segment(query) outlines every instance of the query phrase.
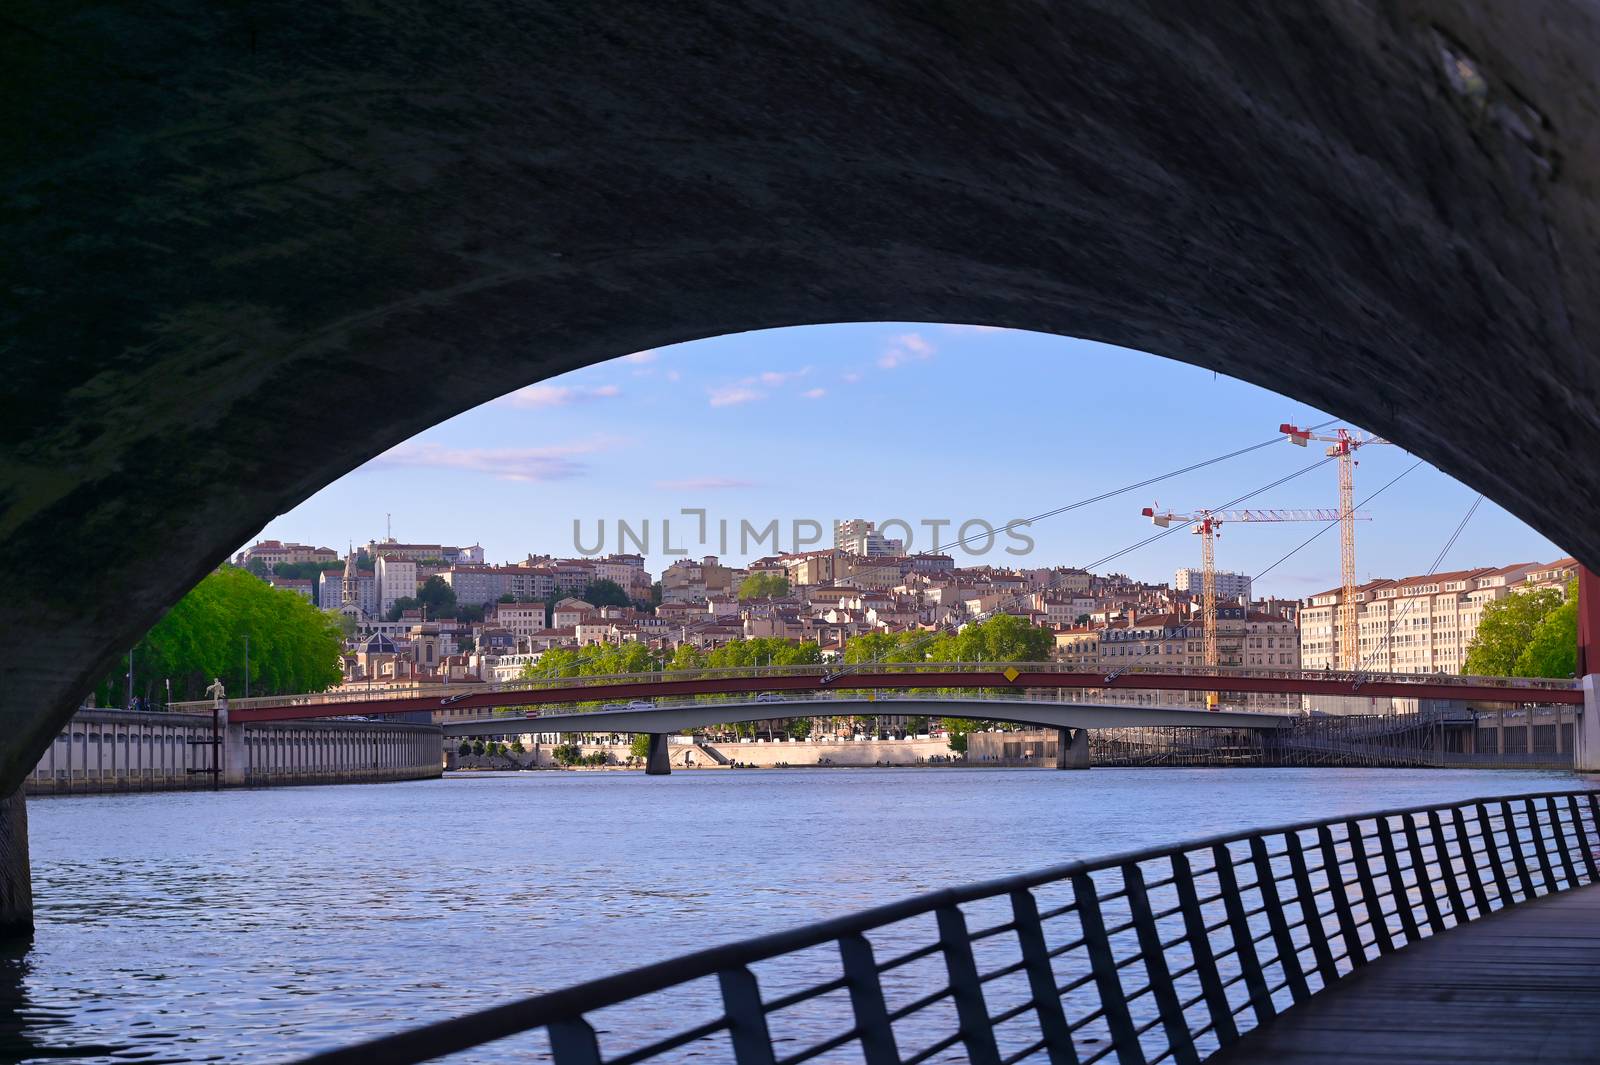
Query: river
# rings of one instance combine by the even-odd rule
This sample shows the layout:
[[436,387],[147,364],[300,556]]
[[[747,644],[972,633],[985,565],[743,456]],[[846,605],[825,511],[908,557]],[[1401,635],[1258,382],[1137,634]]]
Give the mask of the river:
[[29,805],[38,929],[33,950],[0,970],[0,1060],[246,1062],[281,1060],[726,941],[860,908],[936,887],[1229,830],[1391,807],[1582,786],[1571,774],[1503,771],[1275,770],[804,769],[688,772],[661,779],[623,772],[455,774],[443,780],[379,785],[33,799]]

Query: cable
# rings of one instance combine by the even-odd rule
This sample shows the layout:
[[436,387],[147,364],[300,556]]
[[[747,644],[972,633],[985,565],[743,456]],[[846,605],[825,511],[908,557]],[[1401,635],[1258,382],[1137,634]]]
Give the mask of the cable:
[[[1251,578],[1253,584],[1336,526],[1341,518],[1334,518],[1310,537]],[[1413,465],[1402,472],[1371,494],[1354,505],[1356,510],[1366,505],[1424,463],[1419,459]]]
[[[1262,493],[1326,465],[1338,456],[1328,456],[1296,471],[1279,478],[1211,509],[1216,512],[1238,505]],[[1080,568],[1088,571],[1188,527],[1195,522],[1191,519],[1173,526]],[[1035,592],[1028,592],[1011,598],[969,620],[968,624],[984,620],[1004,612],[1004,607],[1014,605]],[[882,661],[881,654],[866,661],[846,665],[826,675],[825,680],[831,681],[847,674],[855,668],[877,664]],[[942,632],[930,632],[907,648],[897,649],[903,651],[916,651]],[[1056,577],[1045,585],[1045,592],[1054,587]]]
[[[996,533],[1027,526],[1090,505],[1265,448],[1284,439],[1281,433],[1271,438],[1227,453],[1067,504],[1024,519],[1015,519],[998,528],[990,527],[988,531],[962,538],[952,543],[920,552],[911,558],[925,558],[953,550],[981,540],[992,540]],[[893,569],[898,572],[899,566],[881,566],[864,572],[873,574]],[[1306,431],[1315,431],[1333,424],[1336,418],[1310,428]]]
[[[1484,497],[1479,493],[1425,573],[1429,575],[1438,573],[1445,557],[1454,545],[1482,502]],[[1375,648],[1359,663],[1358,672],[1366,672],[1368,664],[1374,660],[1378,654],[1387,648],[1394,630],[1399,621],[1406,616],[1421,597],[1408,597],[1402,609],[1392,615],[1385,633]]]

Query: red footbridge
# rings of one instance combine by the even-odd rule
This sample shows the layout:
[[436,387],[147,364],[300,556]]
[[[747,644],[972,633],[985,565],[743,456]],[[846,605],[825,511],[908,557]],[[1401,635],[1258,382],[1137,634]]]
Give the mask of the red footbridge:
[[[607,703],[764,693],[814,694],[862,691],[966,690],[1013,691],[1071,690],[1090,696],[1108,691],[1219,692],[1225,705],[1229,697],[1259,694],[1445,700],[1498,705],[1582,705],[1583,691],[1571,680],[1457,676],[1441,674],[1388,674],[1250,669],[1087,672],[1052,663],[964,663],[934,662],[757,667],[592,676],[495,683],[462,683],[363,689],[343,688],[328,692],[228,700],[233,722],[248,723],[349,716],[376,716],[424,711],[492,709],[599,702]],[[211,709],[209,702],[173,703],[172,710],[197,712]]]

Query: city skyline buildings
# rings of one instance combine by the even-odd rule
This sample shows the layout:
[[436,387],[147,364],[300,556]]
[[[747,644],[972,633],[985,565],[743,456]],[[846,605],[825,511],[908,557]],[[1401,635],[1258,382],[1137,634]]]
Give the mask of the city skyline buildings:
[[[392,512],[396,537],[423,542],[482,543],[490,560],[515,560],[531,553],[581,555],[602,522],[653,530],[646,565],[658,573],[676,557],[716,554],[738,564],[771,553],[769,540],[746,552],[721,550],[717,529],[817,523],[815,548],[831,547],[836,521],[863,518],[918,552],[930,548],[930,527],[951,538],[968,521],[1003,524],[1274,437],[1279,423],[1320,424],[1331,416],[1252,385],[1157,357],[1070,338],[974,327],[891,323],[805,327],[732,335],[629,355],[520,389],[433,427],[334,482],[264,528],[260,537],[337,545],[374,538]],[[1285,443],[1030,525],[1031,552],[1018,556],[1003,549],[1021,545],[1002,534],[986,557],[952,550],[958,565],[1085,566],[1149,536],[1138,510],[1154,501],[1176,508],[1216,507],[1319,460]],[[1476,494],[1425,463],[1366,507],[1375,519],[1361,529],[1358,562],[1362,579],[1423,573]],[[1483,506],[1442,564],[1462,567],[1554,558],[1567,553],[1495,505]],[[1302,598],[1338,584],[1337,534],[1330,532],[1257,581],[1255,594]],[[1255,576],[1318,529],[1260,526],[1230,530],[1217,547],[1217,567]],[[1157,582],[1200,561],[1195,538],[1179,533],[1102,566]],[[1250,506],[1330,506],[1337,492],[1331,464],[1246,499]],[[1363,499],[1411,466],[1415,460],[1395,446],[1362,456],[1355,493]],[[663,522],[671,525],[670,545],[660,543]],[[631,548],[608,541],[600,553]],[[684,536],[705,527],[707,541]]]

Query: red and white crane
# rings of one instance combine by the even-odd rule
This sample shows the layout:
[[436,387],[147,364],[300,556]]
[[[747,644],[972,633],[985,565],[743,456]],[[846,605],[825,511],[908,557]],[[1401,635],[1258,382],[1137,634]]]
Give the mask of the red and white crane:
[[[1214,541],[1220,534],[1220,525],[1232,522],[1315,522],[1324,523],[1341,518],[1344,512],[1326,509],[1245,509],[1221,511],[1202,509],[1186,514],[1158,510],[1155,506],[1142,509],[1141,513],[1159,527],[1168,528],[1175,524],[1192,523],[1192,531],[1201,537],[1202,612],[1204,663],[1210,669],[1221,665],[1217,635],[1217,608]],[[1369,518],[1366,514],[1356,515],[1351,513],[1351,520]]]
[[1279,429],[1290,443],[1306,448],[1311,440],[1328,443],[1325,455],[1339,458],[1339,505],[1342,595],[1338,610],[1339,645],[1338,668],[1352,670],[1359,669],[1358,615],[1356,599],[1357,576],[1354,520],[1353,470],[1358,463],[1354,456],[1357,449],[1372,445],[1388,445],[1390,441],[1341,426],[1330,434],[1318,434],[1284,422]]

